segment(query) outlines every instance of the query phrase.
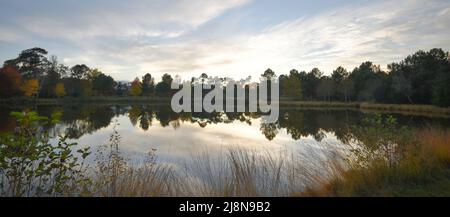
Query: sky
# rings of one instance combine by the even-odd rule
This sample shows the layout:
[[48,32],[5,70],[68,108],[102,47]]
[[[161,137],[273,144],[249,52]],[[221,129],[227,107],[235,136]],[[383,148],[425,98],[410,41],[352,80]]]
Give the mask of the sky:
[[64,0],[0,0],[0,61],[15,58],[22,50],[34,47],[42,47],[66,65],[85,64],[92,68],[96,68],[118,80],[132,80],[149,72],[158,80],[165,73],[180,76],[185,79],[205,73],[214,76],[244,78],[248,76],[258,77],[269,67],[278,74],[286,74],[292,69],[309,71],[316,66],[327,75],[339,66],[352,69],[365,61],[371,61],[385,69],[387,64],[398,61],[419,50],[427,50],[437,47],[450,51],[450,0],[396,0],[392,1],[352,0],[219,0]]

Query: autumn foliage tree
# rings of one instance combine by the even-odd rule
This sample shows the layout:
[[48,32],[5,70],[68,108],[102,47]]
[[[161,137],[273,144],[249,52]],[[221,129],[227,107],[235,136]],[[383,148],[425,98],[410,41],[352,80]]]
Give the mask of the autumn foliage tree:
[[22,88],[21,88],[25,96],[30,97],[37,95],[37,94],[39,90],[39,81],[36,79],[31,79],[27,80],[23,83]]
[[21,90],[21,76],[19,72],[15,67],[8,65],[0,69],[0,96],[3,97],[11,97],[15,96],[19,94]]
[[56,84],[55,91],[55,95],[58,97],[62,97],[66,95],[66,93],[64,85],[62,82],[60,82]]
[[140,78],[134,78],[136,79],[132,82],[131,87],[129,93],[132,96],[137,96],[141,95],[142,91],[142,88],[141,83],[139,79]]

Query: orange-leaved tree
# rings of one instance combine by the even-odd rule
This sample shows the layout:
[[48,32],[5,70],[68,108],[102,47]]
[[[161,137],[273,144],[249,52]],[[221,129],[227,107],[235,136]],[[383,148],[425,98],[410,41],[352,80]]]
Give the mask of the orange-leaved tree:
[[142,92],[142,88],[141,83],[139,79],[140,78],[136,78],[132,83],[131,85],[130,92],[129,90],[130,95],[135,96],[139,96]]
[[64,85],[62,82],[60,82],[56,84],[55,89],[55,95],[58,97],[62,97],[66,95],[66,93]]
[[1,68],[0,69],[0,97],[10,97],[18,95],[21,91],[21,86],[20,88],[22,78],[19,72],[14,66],[6,65],[5,67]]
[[27,80],[23,83],[22,88],[21,88],[25,96],[29,97],[37,95],[39,88],[39,81],[36,79],[30,79],[28,80]]

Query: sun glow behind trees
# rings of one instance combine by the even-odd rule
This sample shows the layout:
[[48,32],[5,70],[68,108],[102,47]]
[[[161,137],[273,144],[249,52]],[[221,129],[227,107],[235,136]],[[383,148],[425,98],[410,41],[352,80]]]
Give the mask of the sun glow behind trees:
[[[288,75],[279,74],[281,96],[294,100],[351,101],[377,102],[386,103],[431,104],[442,106],[450,106],[450,89],[447,85],[450,81],[450,61],[449,54],[441,49],[432,49],[428,51],[419,51],[397,63],[388,64],[387,71],[381,70],[380,66],[368,61],[350,71],[342,67],[336,68],[330,76],[326,76],[320,69],[314,68],[309,72],[292,69]],[[166,73],[162,77],[160,82],[156,83],[150,73],[145,74],[141,80],[137,78],[129,84],[116,82],[112,77],[95,68],[91,68],[82,63],[71,67],[61,64],[55,56],[47,57],[47,51],[41,48],[31,48],[21,52],[17,58],[5,61],[0,71],[1,92],[0,96],[4,98],[25,96],[49,98],[66,96],[73,97],[108,96],[121,96],[125,95],[138,96],[170,96],[174,94],[170,87],[173,80],[172,76]],[[190,82],[203,81],[209,76],[203,72],[198,78],[192,78]],[[263,77],[273,77],[277,76],[276,72],[268,69],[263,73]]]

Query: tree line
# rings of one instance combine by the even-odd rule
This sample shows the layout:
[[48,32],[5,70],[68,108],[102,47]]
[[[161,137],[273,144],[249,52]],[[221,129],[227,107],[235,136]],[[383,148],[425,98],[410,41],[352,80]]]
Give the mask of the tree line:
[[79,64],[69,67],[59,62],[56,56],[47,57],[48,52],[44,49],[36,47],[22,51],[16,58],[5,61],[0,69],[0,98],[23,97],[37,98],[38,97],[47,98],[66,97],[64,96],[77,97],[104,96],[119,96],[130,95],[134,96],[143,95],[152,95],[155,93],[165,94],[170,92],[171,76],[166,73],[163,77],[163,81],[155,85],[152,76],[148,73],[142,77],[142,82],[132,82],[131,86],[125,82],[117,82],[111,76],[107,75],[96,68],[91,68],[84,64]]
[[[340,66],[335,69],[330,75],[325,75],[317,67],[308,72],[293,69],[287,74],[280,74],[279,79],[281,96],[297,100],[345,101],[344,102],[356,101],[388,103],[431,104],[442,106],[450,106],[450,57],[448,52],[436,48],[429,51],[419,51],[409,56],[397,63],[392,63],[387,66],[387,70],[382,70],[380,66],[368,61],[350,71]],[[173,94],[171,87],[173,79],[170,74],[164,74],[160,82],[155,84],[154,78],[148,73],[141,78],[134,79],[130,84],[116,81],[110,76],[103,73],[98,68],[91,68],[83,64],[79,64],[69,67],[58,62],[57,56],[47,57],[47,51],[41,48],[31,48],[21,52],[17,58],[5,61],[0,71],[0,97],[40,97],[49,98],[70,96],[75,97],[104,96],[165,96]],[[277,74],[268,68],[261,76],[274,78]],[[202,82],[209,77],[204,73],[198,78],[192,78],[192,82]]]
[[[281,95],[288,96],[304,100],[343,101],[363,101],[387,103],[430,104],[442,106],[450,106],[450,60],[449,53],[445,52],[441,49],[432,49],[427,52],[423,51],[419,51],[407,57],[398,63],[392,63],[387,66],[387,71],[383,71],[380,66],[368,61],[350,71],[342,67],[337,67],[329,76],[325,76],[317,67],[308,72],[304,71],[300,72],[294,69],[287,75],[280,75],[280,87]],[[264,74],[274,74],[270,69]]]

